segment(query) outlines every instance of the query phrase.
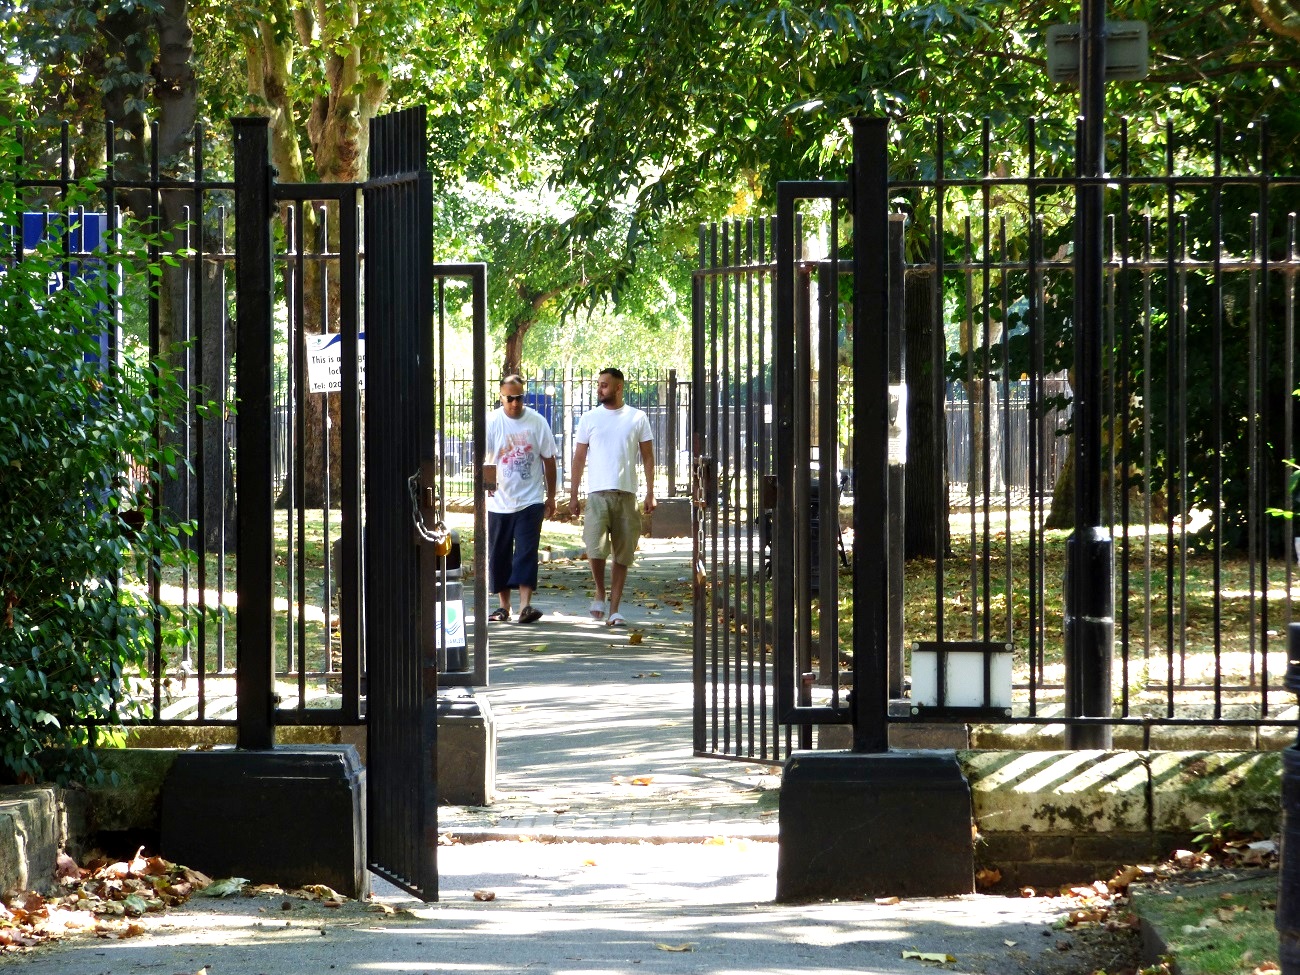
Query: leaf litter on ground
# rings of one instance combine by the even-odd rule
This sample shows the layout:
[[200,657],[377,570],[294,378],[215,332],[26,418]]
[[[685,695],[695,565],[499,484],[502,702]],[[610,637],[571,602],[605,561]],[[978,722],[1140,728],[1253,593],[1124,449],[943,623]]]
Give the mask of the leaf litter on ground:
[[201,872],[156,856],[146,856],[141,846],[131,858],[113,861],[94,852],[80,865],[63,851],[56,858],[56,876],[62,893],[49,897],[33,891],[13,891],[0,900],[0,952],[28,949],[57,938],[81,934],[110,939],[133,938],[147,933],[144,917],[159,915],[196,897],[228,898],[241,894],[286,896],[317,903],[326,908],[339,908],[349,899],[326,885],[309,885],[287,890],[276,884],[251,884],[246,878],[232,877],[215,880]]

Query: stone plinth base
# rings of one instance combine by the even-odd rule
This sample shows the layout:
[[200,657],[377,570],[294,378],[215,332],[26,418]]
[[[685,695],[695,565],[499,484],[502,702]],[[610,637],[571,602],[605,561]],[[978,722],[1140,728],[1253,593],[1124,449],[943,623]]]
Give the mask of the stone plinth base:
[[290,887],[322,883],[349,897],[361,898],[369,892],[365,839],[365,770],[352,746],[283,746],[267,751],[218,750],[178,754],[162,787],[160,852],[167,859],[198,869],[216,878],[235,876]]
[[779,806],[779,852],[776,899],[780,901],[957,895],[974,892],[974,868],[970,789],[953,752],[902,752],[882,754],[796,751],[786,762]]
[[492,802],[495,786],[496,754],[496,730],[488,700],[456,689],[441,693],[438,699],[438,802],[455,805],[486,806]]

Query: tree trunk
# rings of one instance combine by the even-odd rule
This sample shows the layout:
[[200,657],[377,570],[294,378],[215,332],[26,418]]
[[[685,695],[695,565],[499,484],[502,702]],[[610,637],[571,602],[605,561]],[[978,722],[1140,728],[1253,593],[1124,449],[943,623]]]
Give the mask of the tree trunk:
[[[284,181],[307,181],[289,90],[297,53],[324,39],[329,53],[323,60],[328,87],[312,103],[306,126],[316,177],[323,182],[353,182],[365,179],[368,147],[368,123],[388,90],[382,81],[361,81],[360,67],[365,56],[355,35],[359,17],[355,2],[330,10],[330,23],[315,23],[312,10],[304,5],[293,8],[294,31],[281,30],[266,20],[258,25],[257,35],[248,40],[248,76],[250,93],[266,101],[271,122],[272,159]],[[304,464],[301,495],[294,502],[310,508],[339,505],[341,482],[341,420],[339,395],[302,393],[302,425],[293,432],[301,435]],[[310,332],[338,332],[338,275],[329,275],[322,286],[318,262],[310,262],[303,272],[304,329]],[[303,237],[307,250],[315,250],[317,215],[308,207],[304,211]],[[338,219],[327,222],[332,253],[337,253]],[[290,496],[287,482],[277,502],[286,505]],[[301,334],[296,347],[301,356]]]
[[535,319],[530,318],[525,320],[516,320],[507,326],[502,372],[502,376],[520,373],[524,340]]
[[905,283],[905,332],[908,398],[907,414],[908,436],[905,487],[904,558],[937,558],[948,546],[948,500],[946,468],[947,433],[941,382],[939,386],[940,396],[936,402],[935,371],[943,372],[943,361],[935,361],[933,342],[937,319],[934,310],[934,283],[932,275],[911,275]]

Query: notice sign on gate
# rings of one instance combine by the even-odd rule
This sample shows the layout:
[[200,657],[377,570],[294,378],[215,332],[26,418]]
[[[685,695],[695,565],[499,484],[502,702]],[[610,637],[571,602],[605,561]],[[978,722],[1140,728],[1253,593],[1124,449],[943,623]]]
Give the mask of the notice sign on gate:
[[446,598],[443,606],[444,612],[436,633],[436,645],[439,649],[462,648],[466,647],[466,635],[463,603],[460,584],[452,583],[447,586]]
[[[342,391],[342,336],[337,333],[306,335],[306,356],[308,391],[312,393],[328,393]],[[358,390],[365,390],[365,333],[358,334]]]

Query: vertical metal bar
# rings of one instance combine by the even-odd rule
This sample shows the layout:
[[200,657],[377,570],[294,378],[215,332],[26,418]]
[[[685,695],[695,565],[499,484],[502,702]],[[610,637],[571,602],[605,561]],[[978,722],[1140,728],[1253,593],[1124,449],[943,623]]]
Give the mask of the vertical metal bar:
[[[1296,388],[1295,364],[1296,338],[1295,332],[1297,215],[1293,212],[1287,216],[1286,273],[1284,281],[1284,390],[1293,392]],[[1287,594],[1286,621],[1289,628],[1295,619],[1294,606],[1291,596],[1291,589],[1295,576],[1296,555],[1293,539],[1296,533],[1294,526],[1296,514],[1294,494],[1288,480],[1283,502],[1283,509],[1289,515],[1287,536],[1284,545],[1285,572],[1284,576]],[[1294,417],[1294,395],[1287,395],[1283,410],[1283,448],[1287,457],[1297,458]],[[1266,706],[1261,706],[1261,716],[1268,713]]]
[[[473,360],[474,378],[472,401],[473,416],[472,425],[474,470],[481,471],[486,438],[487,390],[487,333],[488,269],[485,264],[475,264],[472,271],[473,293],[472,309],[474,342]],[[489,679],[489,634],[486,620],[488,601],[485,545],[475,545],[475,570],[474,593],[476,609],[474,635],[474,681],[480,686],[487,686]],[[475,539],[487,539],[487,521],[484,489],[480,478],[475,478]],[[431,209],[432,187],[421,183],[421,193],[428,193]]]
[[[1113,649],[1113,599],[1111,538],[1102,521],[1103,294],[1104,252],[1105,88],[1105,0],[1082,0],[1080,50],[1081,115],[1079,148],[1080,176],[1076,189],[1075,298],[1074,342],[1077,384],[1075,391],[1075,527],[1067,547],[1067,602],[1065,630],[1067,715],[1071,717],[1109,717],[1111,706],[1111,672]],[[1108,725],[1067,725],[1067,741],[1071,748],[1109,748],[1113,736]]]
[[1122,540],[1119,558],[1120,576],[1118,590],[1121,595],[1119,614],[1121,665],[1122,717],[1128,717],[1131,711],[1130,693],[1131,679],[1131,620],[1130,601],[1132,538],[1131,527],[1131,492],[1133,487],[1132,412],[1132,323],[1130,286],[1129,161],[1128,119],[1123,117],[1120,121],[1119,153],[1120,199],[1117,234],[1118,244],[1118,301],[1121,312],[1121,331],[1117,377],[1113,385],[1118,391],[1118,423],[1116,436],[1121,440],[1119,456],[1119,499]]
[[1153,577],[1153,556],[1152,529],[1154,522],[1152,499],[1156,478],[1152,428],[1154,424],[1155,412],[1152,408],[1152,369],[1153,359],[1152,336],[1154,262],[1153,257],[1153,216],[1148,211],[1143,218],[1143,241],[1142,262],[1144,269],[1142,280],[1143,301],[1142,324],[1142,370],[1143,376],[1142,409],[1143,442],[1141,460],[1145,474],[1143,499],[1145,532],[1143,551],[1144,657],[1148,667],[1152,645],[1153,615],[1152,583]]
[[[981,204],[980,217],[981,239],[980,326],[980,390],[982,447],[980,492],[981,496],[980,555],[980,590],[983,598],[978,603],[977,638],[987,643],[991,637],[991,512],[993,456],[992,452],[994,375],[991,338],[992,296],[991,267],[992,262],[990,160],[990,121],[985,117],[982,122],[981,137]],[[972,539],[972,555],[976,549]]]
[[705,663],[709,617],[702,568],[704,561],[703,533],[705,522],[703,474],[701,468],[705,455],[707,384],[705,372],[705,272],[707,268],[707,229],[702,223],[697,230],[698,268],[692,279],[692,394],[690,406],[691,434],[691,503],[693,592],[693,659],[692,668],[693,690],[693,750],[697,755],[708,751],[706,700],[708,672]]
[[[768,382],[773,325],[769,317],[769,291],[774,285],[772,269],[773,247],[776,235],[775,220],[771,218],[758,222],[757,254],[759,262],[764,268],[759,288],[758,305],[759,339],[757,353],[758,401],[756,411],[760,434],[760,450],[757,468],[758,524],[767,526],[766,536],[770,545],[770,521],[765,497],[767,480],[772,471],[772,454],[774,448],[769,436],[772,429],[768,421],[771,400]],[[760,736],[764,756],[780,757],[781,747],[775,720],[768,726],[769,707],[775,702],[768,697],[770,676],[768,668],[769,650],[775,643],[767,611],[770,577],[764,569],[759,570],[759,593],[757,618],[762,621],[759,663],[762,717]],[[770,557],[771,553],[760,548],[760,561]],[[760,529],[760,539],[765,536]]]
[[360,719],[361,622],[361,534],[363,521],[361,509],[361,400],[358,356],[361,324],[359,317],[359,198],[356,194],[340,203],[340,323],[342,354],[340,405],[341,439],[340,506],[341,529],[340,564],[336,566],[339,594],[339,623],[342,678],[341,683],[343,720],[350,723]]
[[852,201],[854,220],[854,455],[855,485],[854,514],[854,644],[853,747],[855,752],[884,752],[888,750],[887,680],[889,576],[879,553],[889,551],[887,454],[889,333],[888,328],[888,127],[885,118],[853,119]]
[[719,311],[719,238],[725,234],[715,223],[710,232],[710,265],[716,272],[710,277],[708,352],[709,404],[707,437],[710,466],[708,473],[706,503],[709,516],[707,531],[709,557],[706,566],[709,603],[710,668],[712,677],[711,714],[714,751],[718,750],[724,739],[720,737],[725,728],[726,717],[725,654],[720,646],[719,626],[725,627],[725,620],[719,621],[718,555],[720,466],[719,397],[724,394],[720,387],[718,361]]
[[673,368],[668,371],[666,390],[665,427],[665,444],[664,449],[666,468],[667,497],[676,497],[677,490],[678,424],[677,425],[679,396],[677,369]]
[[[404,129],[405,171],[414,174],[412,189],[415,216],[409,223],[411,253],[416,291],[411,326],[423,371],[415,370],[413,386],[416,404],[431,401],[434,389],[428,366],[433,363],[431,330],[433,254],[432,227],[433,192],[431,174],[427,171],[428,144],[425,108],[421,106],[397,115]],[[419,878],[426,898],[438,896],[437,850],[438,846],[437,703],[438,680],[436,647],[423,657],[419,678],[420,696],[419,706],[421,771],[419,809],[420,829],[412,834],[418,845]],[[475,587],[476,601],[475,647],[476,665],[483,663],[482,680],[486,683],[486,627],[485,622],[486,588],[483,545],[476,545]],[[431,408],[421,408],[414,447],[423,476],[437,470],[437,455]],[[474,470],[482,470],[486,397],[485,382],[475,383],[474,424]],[[472,309],[476,341],[486,333],[486,273],[484,267],[475,281]],[[475,494],[475,538],[486,539],[486,514],[480,478]],[[445,585],[435,606],[436,620],[421,619],[422,630],[431,630],[444,620]],[[478,379],[484,379],[486,359],[479,357],[479,341],[475,343],[475,366]]]
[[206,671],[209,605],[208,600],[208,547],[207,496],[208,492],[206,434],[211,415],[203,406],[203,399],[211,400],[204,364],[210,333],[203,311],[203,284],[207,220],[203,204],[203,181],[204,177],[203,132],[201,124],[196,124],[193,133],[192,164],[193,168],[192,198],[193,232],[192,240],[193,256],[189,272],[192,282],[191,316],[197,325],[194,346],[194,386],[196,391],[193,410],[194,424],[197,433],[193,458],[194,478],[198,488],[198,502],[196,516],[198,605],[196,622],[198,687],[201,701]]
[[[946,208],[945,149],[945,128],[942,117],[936,123],[934,163],[935,179],[935,195],[930,249],[934,264],[931,306],[932,363],[946,362],[947,354],[944,327],[946,323],[943,309],[944,279],[946,274],[944,213]],[[945,639],[945,616],[946,562],[950,530],[948,514],[948,481],[945,455],[935,466],[933,487],[938,511],[942,513],[935,521],[935,584],[934,588],[935,638],[941,645]],[[932,394],[937,414],[936,424],[942,424],[945,448],[948,442],[945,369],[933,368],[932,373]]]
[[[228,405],[229,377],[226,370],[227,356],[226,332],[228,323],[227,264],[229,253],[226,225],[226,209],[224,205],[218,208],[218,236],[220,252],[218,267],[218,290],[222,298],[217,329],[219,353],[215,358],[222,363],[218,403],[223,445],[225,444],[230,422]],[[220,516],[217,531],[217,599],[220,612],[216,651],[215,671],[219,673],[225,670],[227,629],[225,611],[226,559],[228,540],[226,533],[227,487],[227,451],[223,448],[219,453],[218,475],[219,479]],[[206,686],[206,671],[200,670],[199,676],[200,716],[204,713]]]
[[1174,165],[1174,138],[1172,121],[1167,120],[1165,137],[1165,174],[1169,181],[1166,190],[1165,294],[1167,316],[1165,378],[1166,390],[1165,431],[1166,441],[1164,447],[1167,466],[1165,484],[1168,501],[1166,507],[1165,588],[1166,717],[1174,715],[1174,652],[1176,638],[1174,562],[1175,558],[1174,531],[1175,512],[1184,502],[1175,485],[1180,469],[1179,458],[1178,403],[1180,399],[1177,314],[1179,299],[1176,270],[1176,187],[1173,181]]
[[[330,394],[323,394],[322,399],[321,432],[323,447],[322,465],[323,499],[321,508],[322,554],[322,579],[320,602],[323,621],[321,673],[329,674],[334,672],[331,644],[332,625],[331,586],[333,575],[331,535],[331,509],[334,503],[342,501],[332,497]],[[332,262],[329,250],[328,209],[323,205],[317,209],[320,271],[319,285],[322,331],[327,331],[331,316],[329,310],[329,272]],[[306,708],[305,666],[300,679],[299,708]],[[342,338],[339,334],[340,352],[342,357]],[[342,432],[340,428],[340,450]],[[338,327],[341,333],[341,321]]]
[[[905,328],[906,214],[895,213],[889,215],[889,304],[888,308],[890,409],[897,411],[894,427],[902,429],[904,435],[895,443],[892,429],[888,460],[889,482],[889,613],[888,698],[895,699],[903,698],[905,615],[904,580],[906,567],[904,542],[905,512],[907,401],[907,374]],[[933,372],[941,371],[932,365]]]
[[967,439],[966,476],[969,523],[968,533],[969,609],[969,639],[979,639],[979,612],[983,595],[980,588],[979,560],[977,556],[979,498],[977,491],[981,482],[984,456],[983,445],[977,434],[982,430],[984,400],[982,383],[978,377],[975,340],[973,268],[974,260],[970,216],[963,217],[963,279],[964,287],[963,318],[967,342],[965,394],[967,410]]
[[[743,459],[741,469],[744,477],[742,515],[736,530],[739,537],[744,539],[744,597],[742,601],[748,633],[746,666],[748,691],[747,749],[749,755],[764,757],[758,735],[763,716],[760,707],[762,689],[756,686],[757,675],[755,661],[763,657],[764,621],[755,611],[755,519],[762,514],[756,510],[755,419],[755,386],[762,378],[754,369],[755,298],[754,293],[754,221],[749,217],[744,226],[744,264],[747,269],[744,276],[745,312],[744,400],[742,413],[745,418]],[[760,552],[756,571],[762,572],[762,558]]]
[[[734,378],[731,371],[732,296],[733,276],[726,276],[721,281],[720,333],[717,337],[721,358],[718,401],[717,442],[717,480],[720,535],[715,535],[715,546],[721,550],[719,592],[721,605],[725,607],[729,619],[733,603],[732,582],[731,531],[734,514],[732,506],[731,485],[734,474],[730,423],[733,413]],[[722,677],[724,726],[723,733],[724,748],[730,755],[739,742],[739,727],[733,706],[739,703],[739,685],[733,685],[737,674],[733,669],[733,655],[738,635],[731,632],[734,628],[724,624],[721,629],[723,670]],[[733,266],[732,247],[732,222],[724,222],[721,229],[722,265],[729,269]]]
[[[1271,234],[1270,207],[1270,126],[1266,116],[1259,123],[1259,171],[1262,177],[1259,183],[1260,243],[1260,277],[1259,308],[1271,310],[1270,238]],[[1261,705],[1267,711],[1269,692],[1270,595],[1269,576],[1270,555],[1269,544],[1271,533],[1266,526],[1262,532],[1260,555],[1264,595],[1260,623],[1260,663]],[[1265,513],[1270,503],[1269,487],[1272,482],[1269,472],[1275,469],[1276,462],[1270,458],[1271,439],[1271,396],[1265,394],[1261,405],[1260,442],[1266,452],[1259,457],[1258,465],[1261,475],[1259,506],[1262,518],[1269,518]],[[1269,337],[1271,313],[1260,316],[1262,358],[1260,369],[1265,383],[1269,383],[1272,372]],[[1287,397],[1293,394],[1294,386],[1283,391]]]
[[1214,181],[1211,188],[1211,244],[1213,248],[1211,291],[1211,430],[1210,441],[1213,446],[1213,475],[1211,482],[1212,553],[1213,559],[1213,593],[1214,717],[1222,717],[1223,699],[1222,653],[1223,649],[1222,617],[1223,611],[1222,584],[1223,532],[1223,478],[1224,432],[1222,395],[1223,377],[1223,331],[1224,309],[1223,276],[1223,201],[1221,180],[1223,173],[1223,116],[1216,116],[1214,124]]
[[[1001,446],[1003,494],[1002,554],[1004,562],[1003,590],[1005,611],[1002,642],[1011,643],[1014,633],[1014,612],[1013,585],[1014,551],[1011,519],[1013,470],[1012,463],[1015,438],[1012,430],[1010,316],[1012,302],[1010,282],[1010,258],[1008,249],[1006,219],[1005,215],[999,217],[998,249],[999,253],[999,276],[1000,342]],[[990,657],[985,653],[984,661],[986,669],[991,665]],[[986,697],[990,690],[990,683],[985,679]]]
[[[818,279],[817,321],[818,327],[816,424],[818,436],[818,475],[816,500],[813,516],[817,518],[817,548],[809,553],[817,566],[819,621],[818,634],[818,681],[833,688],[832,706],[838,705],[839,638],[838,595],[838,578],[836,543],[838,524],[837,482],[835,457],[837,442],[835,389],[838,384],[837,351],[838,340],[835,307],[838,303],[839,273],[837,254],[833,253],[831,260],[818,263]],[[838,232],[838,225],[833,221],[833,233]]]
[[781,714],[788,714],[795,705],[793,663],[795,594],[790,575],[793,565],[794,516],[793,497],[795,453],[795,418],[793,404],[795,393],[795,375],[791,361],[795,339],[796,268],[795,263],[795,187],[779,183],[776,225],[775,257],[776,265],[775,326],[772,351],[773,372],[774,450],[773,470],[776,492],[770,537],[773,593],[772,601],[777,710]]
[[236,390],[240,408],[237,418],[237,463],[243,485],[237,511],[238,557],[237,597],[240,610],[237,632],[238,671],[235,679],[238,704],[237,744],[244,749],[268,749],[274,746],[272,573],[273,569],[273,521],[270,456],[273,343],[273,286],[271,226],[273,170],[269,163],[268,119],[262,118],[234,119],[236,196],[237,312],[238,317]]

